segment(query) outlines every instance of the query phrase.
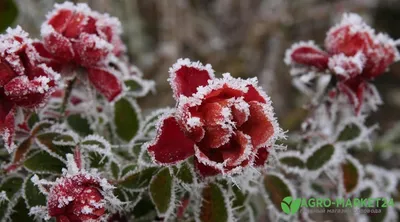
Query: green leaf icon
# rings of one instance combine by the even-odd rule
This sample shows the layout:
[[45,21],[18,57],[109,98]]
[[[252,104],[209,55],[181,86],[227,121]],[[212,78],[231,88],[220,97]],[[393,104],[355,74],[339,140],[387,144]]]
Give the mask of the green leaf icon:
[[285,212],[287,214],[293,214],[297,213],[299,209],[301,204],[301,200],[300,198],[292,200],[294,199],[290,196],[288,196],[283,199],[281,203],[281,207],[284,213]]

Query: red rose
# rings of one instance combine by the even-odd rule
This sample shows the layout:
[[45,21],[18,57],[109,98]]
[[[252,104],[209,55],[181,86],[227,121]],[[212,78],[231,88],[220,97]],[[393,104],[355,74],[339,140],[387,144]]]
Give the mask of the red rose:
[[122,91],[122,85],[108,63],[111,55],[119,56],[123,53],[125,49],[120,38],[121,30],[121,25],[118,19],[111,17],[107,14],[101,14],[93,11],[85,4],[79,4],[75,5],[69,2],[61,4],[56,4],[55,9],[48,17],[48,19],[42,26],[41,31],[43,38],[44,48],[55,58],[61,63],[68,67],[72,65],[78,65],[87,69],[89,80],[99,92],[100,92],[110,101],[114,100]]
[[6,146],[11,152],[13,143],[13,139],[15,128],[15,122],[14,118],[15,112],[18,107],[27,108],[35,108],[42,104],[49,95],[55,85],[55,80],[59,78],[59,74],[55,72],[41,61],[39,54],[26,33],[18,26],[15,30],[8,29],[6,35],[0,35],[0,124],[0,131],[5,141]]
[[388,66],[399,59],[399,55],[394,42],[391,38],[382,33],[376,34],[372,28],[365,24],[361,17],[355,14],[345,14],[340,23],[329,30],[325,42],[326,52],[320,49],[311,42],[307,43],[294,44],[291,49],[287,51],[285,62],[288,64],[299,64],[309,66],[321,71],[328,69],[337,76],[338,81],[338,89],[346,95],[355,107],[357,112],[360,110],[364,100],[374,96],[366,93],[373,91],[372,87],[366,82],[384,73]]
[[99,220],[105,213],[104,198],[101,192],[101,187],[99,179],[88,174],[76,174],[78,175],[69,176],[57,179],[56,184],[51,188],[48,199],[48,215],[56,218],[58,222],[78,222],[95,220]]
[[148,150],[156,162],[162,164],[173,164],[194,155],[196,169],[202,176],[209,176],[221,173],[226,174],[239,173],[244,167],[264,164],[268,156],[268,148],[274,144],[275,139],[279,136],[281,131],[273,115],[273,111],[270,100],[258,86],[256,78],[247,80],[233,78],[227,73],[222,79],[214,78],[214,72],[210,65],[203,66],[200,62],[192,63],[187,59],[180,59],[170,70],[170,81],[177,104],[176,112],[163,118],[158,129],[158,135],[154,142],[148,145]]

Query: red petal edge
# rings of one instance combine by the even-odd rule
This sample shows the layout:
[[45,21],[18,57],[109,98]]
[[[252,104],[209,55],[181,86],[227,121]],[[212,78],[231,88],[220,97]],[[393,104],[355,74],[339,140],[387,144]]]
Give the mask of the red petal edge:
[[161,121],[157,131],[158,135],[154,142],[148,146],[148,150],[155,160],[157,162],[161,164],[173,164],[177,162],[182,161],[191,156],[194,155],[194,142],[186,136],[179,126],[174,116],[168,116]]
[[170,70],[170,83],[174,93],[175,98],[178,99],[182,95],[189,97],[193,94],[197,92],[197,87],[204,86],[208,85],[208,80],[213,79],[213,73],[210,73],[210,70],[208,70],[200,63],[192,63],[187,59],[184,60],[180,59],[173,66]]
[[89,68],[88,71],[88,76],[89,80],[98,91],[108,99],[108,101],[113,101],[117,96],[121,94],[122,90],[122,85],[118,78],[114,75],[106,70],[97,68]]

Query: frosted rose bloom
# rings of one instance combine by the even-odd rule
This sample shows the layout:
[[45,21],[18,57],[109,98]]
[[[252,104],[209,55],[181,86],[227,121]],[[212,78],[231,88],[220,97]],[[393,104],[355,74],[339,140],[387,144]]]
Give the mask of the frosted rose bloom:
[[295,44],[286,52],[285,63],[292,65],[298,64],[313,67],[318,70],[329,70],[338,78],[338,89],[347,95],[351,102],[356,107],[356,111],[359,111],[364,101],[373,95],[375,91],[373,87],[367,83],[367,82],[384,73],[391,64],[399,59],[399,55],[395,43],[388,35],[380,33],[376,34],[375,31],[364,22],[361,17],[355,14],[344,14],[340,23],[330,29],[327,34],[325,41],[326,52],[322,50],[312,42],[303,42]]
[[204,66],[198,62],[191,62],[187,59],[180,59],[170,70],[170,81],[177,104],[176,112],[162,119],[158,128],[157,138],[148,146],[148,150],[157,163],[167,165],[176,163],[194,155],[195,167],[202,176],[210,176],[222,173],[227,174],[239,173],[244,167],[264,165],[269,154],[268,149],[274,145],[275,141],[282,133],[274,116],[270,100],[258,86],[256,78],[246,80],[234,78],[225,73],[222,78],[215,78],[211,65]]
[[114,74],[113,69],[108,66],[109,58],[113,55],[118,56],[122,54],[125,49],[120,37],[122,30],[119,20],[106,14],[101,14],[93,11],[85,4],[75,4],[68,2],[61,4],[56,4],[54,11],[47,16],[47,21],[42,25],[41,32],[43,39],[44,48],[56,59],[61,63],[67,66],[76,65],[86,68],[89,80],[99,92],[101,92],[110,102],[122,92],[122,86],[116,75]]
[[48,200],[48,208],[49,216],[58,218],[56,220],[62,222],[77,221],[86,221],[99,219],[105,212],[104,203],[104,198],[100,191],[101,189],[100,182],[97,178],[82,174],[78,174],[73,176],[60,179],[55,186],[51,189]]
[[9,151],[12,150],[15,127],[15,117],[17,107],[28,108],[35,108],[41,105],[49,95],[55,85],[55,80],[59,79],[59,74],[54,72],[51,68],[42,63],[41,58],[36,49],[31,39],[28,38],[28,34],[19,27],[15,29],[8,29],[6,34],[0,36],[0,123],[0,132],[3,137],[6,146]]

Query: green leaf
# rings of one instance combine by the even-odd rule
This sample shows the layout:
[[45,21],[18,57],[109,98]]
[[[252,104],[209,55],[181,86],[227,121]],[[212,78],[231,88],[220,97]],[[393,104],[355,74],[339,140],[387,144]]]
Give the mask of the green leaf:
[[1,1],[0,2],[0,12],[1,16],[0,23],[0,33],[4,31],[10,26],[12,25],[12,24],[16,19],[18,15],[18,10],[17,6],[13,0],[3,0]]
[[65,134],[61,134],[57,136],[52,140],[54,145],[55,143],[58,146],[75,146],[76,144],[75,140],[74,139],[71,135]]
[[128,100],[124,98],[121,99],[115,103],[114,110],[114,119],[116,130],[117,135],[122,139],[126,141],[130,141],[137,133],[139,128],[139,117],[137,108]]
[[238,212],[240,212],[244,211],[246,206],[245,204],[248,197],[248,193],[244,193],[235,185],[231,187],[234,195],[234,198],[232,204],[232,206],[235,210],[236,208]]
[[29,157],[25,160],[24,165],[27,169],[35,173],[41,174],[44,173],[48,173],[61,174],[62,170],[62,168],[66,168],[65,164],[60,160],[59,159],[52,156],[46,152],[44,151],[39,151]]
[[307,159],[306,164],[307,168],[310,170],[315,170],[319,169],[328,162],[330,161],[334,153],[335,147],[332,145],[330,143],[319,148]]
[[39,116],[35,113],[34,113],[30,114],[30,115],[27,122],[29,129],[33,129],[32,128],[36,123],[40,121]]
[[264,177],[264,179],[263,183],[266,192],[271,201],[274,205],[277,210],[282,211],[281,204],[285,197],[289,197],[293,196],[291,192],[290,191],[288,184],[287,184],[279,177],[275,175],[268,175]]
[[305,163],[299,158],[290,156],[286,156],[279,159],[280,163],[289,167],[296,167],[301,168],[301,169],[305,167]]
[[13,209],[14,211],[11,215],[11,221],[26,222],[34,222],[36,221],[33,216],[29,216],[29,210],[23,198],[19,198],[17,203],[14,207]]
[[[4,179],[4,180],[0,186],[0,192],[3,191],[5,191],[8,199],[11,201],[14,199],[18,191],[20,191],[22,187],[23,181],[23,179],[19,177],[11,177]],[[9,202],[8,201],[4,201],[0,203],[0,219],[4,217],[6,213],[6,211],[8,207]]]
[[5,179],[0,186],[0,191],[5,191],[9,200],[12,200],[15,194],[20,190],[21,190],[23,182],[23,179],[20,177],[13,176]]
[[89,121],[85,118],[84,118],[79,114],[74,114],[67,117],[67,122],[70,127],[77,133],[82,136],[86,136],[93,133],[93,132],[90,128],[90,126]]
[[129,87],[129,91],[132,92],[139,92],[143,90],[143,86],[137,81],[133,79],[129,79],[124,82],[127,87]]
[[361,134],[361,130],[360,129],[357,125],[353,124],[348,124],[340,133],[338,137],[337,141],[348,141],[352,140],[356,138]]
[[71,153],[73,153],[73,146],[63,146],[55,145],[53,142],[53,140],[58,139],[61,135],[61,134],[53,132],[46,132],[48,133],[43,133],[36,136],[36,141],[41,148],[43,146],[47,148],[46,152],[47,151],[50,151],[58,155],[63,158],[65,158],[66,154]]
[[214,183],[210,183],[208,186],[203,189],[202,194],[202,200],[200,212],[200,221],[205,222],[220,222],[229,221],[228,210],[226,208],[228,204],[225,201],[224,195],[222,191],[218,185]]
[[159,215],[157,216],[161,216],[163,215],[172,207],[174,199],[173,195],[175,194],[173,191],[173,178],[168,168],[165,168],[161,170],[152,178],[149,189],[151,198],[156,208]]
[[123,177],[130,172],[136,170],[137,166],[136,164],[131,164],[126,166],[122,169],[121,176],[122,177]]
[[148,187],[153,176],[158,170],[160,168],[156,167],[151,167],[135,173],[126,177],[121,181],[119,183],[121,186],[127,189],[142,189]]
[[[155,208],[152,201],[148,198],[142,198],[136,206],[134,207],[133,212],[132,212],[135,217],[136,218],[140,218],[150,214]],[[147,221],[149,221],[148,219]]]
[[189,165],[185,162],[186,163],[183,163],[179,169],[176,167],[174,167],[174,173],[177,178],[178,179],[184,183],[188,184],[192,184],[194,179],[194,175],[193,175],[191,170],[190,169]]
[[46,197],[42,194],[37,186],[32,183],[31,179],[33,176],[34,175],[29,175],[29,177],[28,175],[24,184],[24,190],[25,194],[24,197],[29,207],[40,206],[46,206]]
[[343,174],[343,179],[344,187],[347,193],[349,193],[353,191],[356,187],[360,178],[358,170],[356,166],[350,161],[346,161],[344,164],[343,162],[341,166]]
[[91,168],[96,168],[103,169],[104,166],[108,163],[109,159],[109,158],[104,156],[104,155],[97,152],[91,151],[89,153],[88,151],[89,159],[89,164]]
[[118,164],[114,163],[116,162],[111,162],[111,165],[110,166],[112,174],[115,179],[118,179],[119,178],[119,174],[120,170]]
[[340,133],[337,139],[337,141],[347,141],[352,140],[356,138],[361,134],[361,130],[360,129],[357,125],[353,124],[348,124]]
[[34,136],[39,133],[48,128],[52,126],[52,123],[51,123],[47,121],[41,121],[43,122],[39,122],[35,124],[31,131],[31,135]]

